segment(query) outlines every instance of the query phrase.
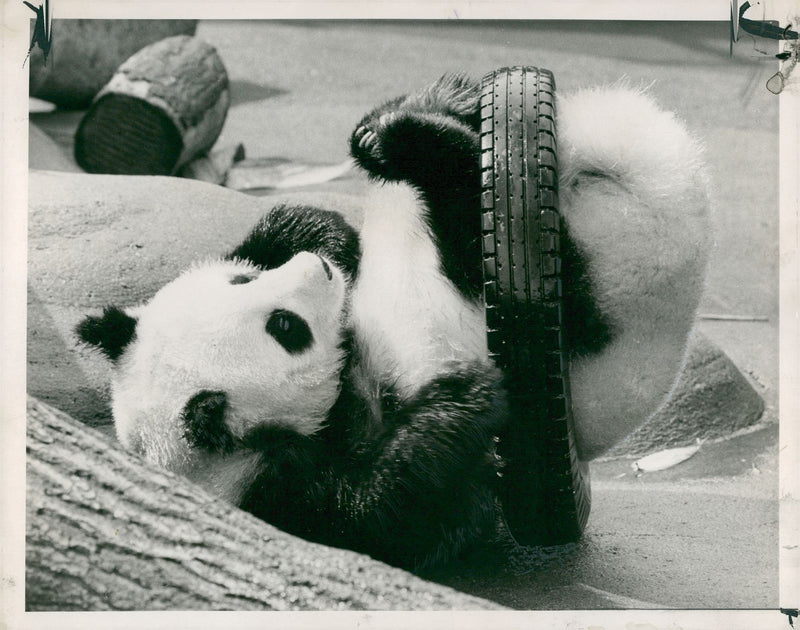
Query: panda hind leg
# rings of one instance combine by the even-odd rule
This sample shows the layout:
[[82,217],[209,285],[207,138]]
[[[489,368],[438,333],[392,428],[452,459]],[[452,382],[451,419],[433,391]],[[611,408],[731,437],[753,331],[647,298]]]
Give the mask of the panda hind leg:
[[349,498],[343,508],[350,518],[349,524],[354,546],[394,564],[417,570],[451,560],[481,540],[489,540],[494,536],[496,523],[495,494],[501,462],[495,452],[495,436],[505,428],[508,412],[506,395],[502,387],[502,373],[479,362],[454,363],[450,373],[432,380],[413,397],[398,404],[388,404],[384,410],[385,432],[364,455],[360,469],[364,475],[350,475],[348,492],[339,492],[337,496]]

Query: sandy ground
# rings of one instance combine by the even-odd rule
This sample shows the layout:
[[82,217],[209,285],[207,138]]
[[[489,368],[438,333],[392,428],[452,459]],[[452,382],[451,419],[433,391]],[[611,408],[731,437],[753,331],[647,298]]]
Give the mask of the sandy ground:
[[[777,608],[778,571],[777,432],[778,257],[777,252],[777,101],[762,85],[774,70],[761,43],[741,40],[732,59],[728,57],[727,23],[619,24],[531,23],[202,22],[197,35],[217,47],[230,75],[233,104],[217,146],[244,142],[248,157],[282,157],[302,162],[337,163],[347,158],[346,138],[359,118],[378,102],[421,86],[447,71],[464,71],[476,78],[493,68],[521,63],[552,69],[561,92],[620,81],[647,88],[664,107],[674,110],[705,143],[713,184],[714,248],[697,328],[722,349],[763,397],[767,408],[757,431],[704,446],[694,458],[668,471],[637,476],[624,457],[592,463],[593,511],[584,541],[558,549],[520,550],[501,566],[475,557],[434,576],[436,580],[515,608]],[[80,113],[32,116],[33,122],[67,148]],[[722,321],[708,317],[719,315],[753,318],[758,321]],[[329,186],[347,188],[347,180]]]

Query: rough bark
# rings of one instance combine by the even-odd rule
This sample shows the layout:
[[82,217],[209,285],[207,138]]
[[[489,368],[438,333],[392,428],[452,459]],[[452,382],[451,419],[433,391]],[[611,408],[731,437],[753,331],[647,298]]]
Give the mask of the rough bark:
[[[38,46],[31,51],[29,85],[31,96],[46,100],[66,109],[83,109],[88,108],[96,94],[111,78],[122,63],[132,55],[146,46],[167,37],[177,35],[195,35],[197,20],[110,20],[88,19],[54,19],[53,24],[53,52],[45,64]],[[35,22],[31,19],[31,33]]]
[[218,500],[180,478],[151,467],[118,448],[111,440],[47,405],[28,398],[27,469],[26,609],[31,610],[153,610],[180,609],[222,610],[361,609],[483,609],[497,606],[426,581],[352,552],[315,545],[290,536]]
[[123,63],[108,83],[98,94],[76,132],[75,145],[75,159],[87,172],[118,174],[168,175],[212,147],[221,132],[230,102],[228,77],[221,60],[213,47],[197,38],[180,35],[161,40],[142,49]]

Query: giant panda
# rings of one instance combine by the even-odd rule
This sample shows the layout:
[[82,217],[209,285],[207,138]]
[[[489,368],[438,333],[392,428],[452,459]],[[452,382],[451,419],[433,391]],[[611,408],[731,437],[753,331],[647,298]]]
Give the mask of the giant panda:
[[[112,363],[112,409],[119,442],[156,464],[183,475],[268,522],[310,540],[360,551],[413,571],[448,560],[495,531],[497,516],[496,486],[504,465],[494,448],[509,419],[502,373],[488,360],[480,275],[478,85],[461,75],[447,75],[421,91],[389,101],[363,118],[350,138],[351,155],[372,181],[359,231],[333,211],[299,205],[272,208],[239,245],[220,259],[196,263],[140,307],[125,309],[112,306],[85,318],[75,329],[80,340],[102,352]],[[621,88],[579,93],[558,102],[562,208],[568,227],[564,249],[565,312],[570,319],[574,406],[581,456],[592,458],[646,419],[664,398],[678,370],[702,284],[706,202],[699,147],[672,116],[659,110],[646,96]]]

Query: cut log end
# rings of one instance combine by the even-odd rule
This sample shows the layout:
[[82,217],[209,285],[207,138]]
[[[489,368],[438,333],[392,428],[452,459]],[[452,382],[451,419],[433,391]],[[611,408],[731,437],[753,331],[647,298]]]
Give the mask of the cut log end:
[[179,131],[169,117],[158,108],[140,99],[120,94],[107,94],[101,98],[87,114],[81,123],[76,134],[75,151],[76,162],[86,171],[92,173],[143,175],[168,175],[172,173],[183,150],[183,142]]

